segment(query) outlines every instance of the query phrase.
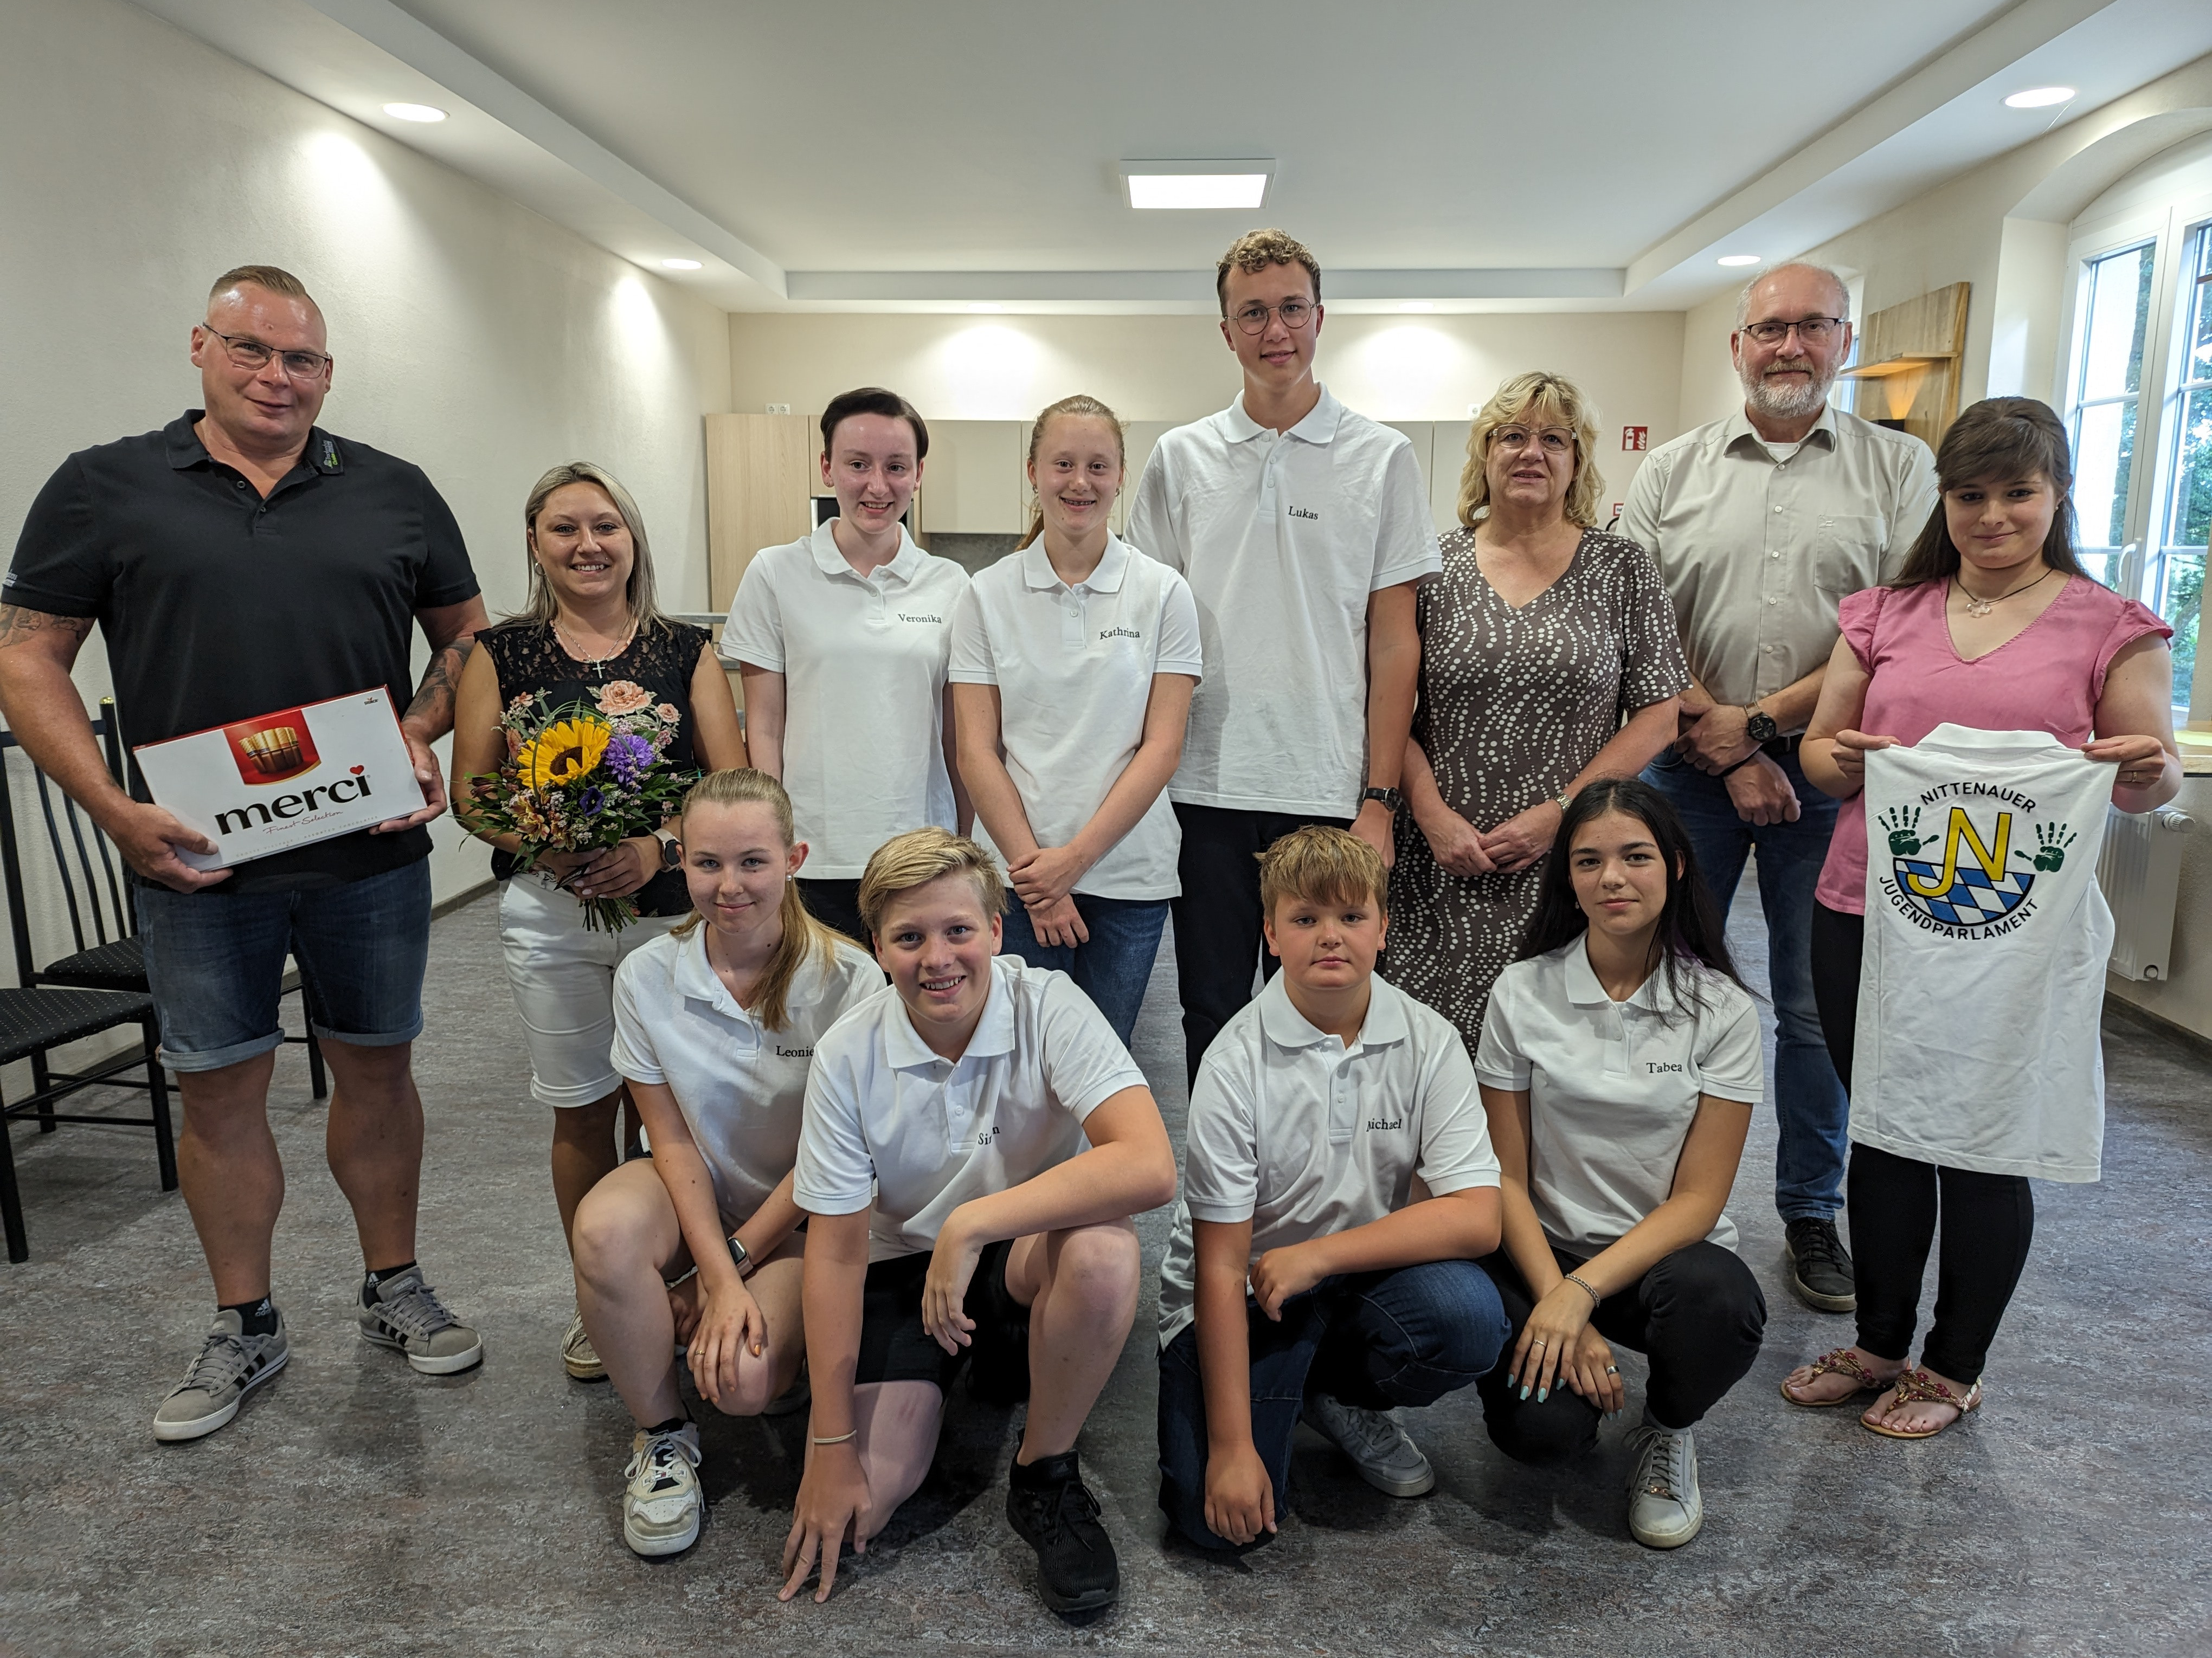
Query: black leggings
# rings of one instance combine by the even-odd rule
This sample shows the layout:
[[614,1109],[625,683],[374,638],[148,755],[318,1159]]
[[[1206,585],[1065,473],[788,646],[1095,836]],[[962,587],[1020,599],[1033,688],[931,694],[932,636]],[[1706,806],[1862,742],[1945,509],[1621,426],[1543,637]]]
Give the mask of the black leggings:
[[[2033,1202],[2028,1178],[1939,1167],[1856,1143],[1851,1146],[1847,1189],[1857,1305],[1858,1345],[1880,1358],[1909,1357],[1923,1277],[1941,1212],[1945,1223],[1938,1261],[1936,1315],[1922,1351],[1922,1364],[1942,1376],[1969,1383],[1981,1376],[1989,1348],[2024,1268],[2033,1232]],[[1839,1078],[1850,1088],[1864,930],[1863,918],[1816,905],[1810,933],[1814,987],[1827,1046]]]

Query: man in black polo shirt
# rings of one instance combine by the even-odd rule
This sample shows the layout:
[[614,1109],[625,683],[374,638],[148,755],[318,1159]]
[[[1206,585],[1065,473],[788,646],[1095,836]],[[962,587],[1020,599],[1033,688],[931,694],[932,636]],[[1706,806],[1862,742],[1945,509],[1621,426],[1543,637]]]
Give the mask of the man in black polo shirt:
[[[206,402],[166,428],[72,455],[33,503],[0,595],[0,710],[27,754],[99,822],[130,864],[167,1066],[178,1073],[185,1107],[178,1156],[182,1187],[215,1282],[218,1309],[198,1361],[155,1413],[158,1440],[196,1439],[231,1420],[245,1394],[288,1361],[285,1326],[270,1297],[270,1244],[284,1178],[265,1114],[284,959],[297,959],[331,1074],[328,1161],[354,1212],[367,1272],[359,1320],[363,1334],[430,1374],[459,1371],[481,1362],[481,1341],[443,1307],[416,1265],[415,1230],[423,1121],[410,1070],[430,920],[428,823],[446,805],[431,741],[451,729],[453,684],[485,613],[456,520],[420,469],[314,426],[332,377],[322,314],[297,278],[271,266],[244,266],[219,278],[190,345]],[[103,631],[125,740],[132,748],[288,708],[384,686],[402,720],[427,805],[413,816],[211,873],[185,865],[176,849],[216,850],[135,786],[126,795],[109,776],[69,671],[95,621]],[[412,630],[419,623],[433,654],[418,690],[407,687]]]

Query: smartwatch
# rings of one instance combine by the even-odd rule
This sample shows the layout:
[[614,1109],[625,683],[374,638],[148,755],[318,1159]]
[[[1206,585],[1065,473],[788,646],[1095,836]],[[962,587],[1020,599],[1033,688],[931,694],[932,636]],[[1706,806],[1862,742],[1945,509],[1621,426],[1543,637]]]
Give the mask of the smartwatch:
[[1361,798],[1363,805],[1369,800],[1380,801],[1394,817],[1403,811],[1404,798],[1401,791],[1394,787],[1370,786],[1364,789]]
[[1745,705],[1747,734],[1753,741],[1762,744],[1772,741],[1781,735],[1779,726],[1771,715],[1760,710],[1754,705]]
[[739,1237],[734,1233],[728,1236],[726,1242],[741,1280],[749,1275],[754,1266],[746,1247]]
[[672,833],[662,828],[653,832],[660,845],[660,866],[664,871],[681,867],[683,855],[680,840]]

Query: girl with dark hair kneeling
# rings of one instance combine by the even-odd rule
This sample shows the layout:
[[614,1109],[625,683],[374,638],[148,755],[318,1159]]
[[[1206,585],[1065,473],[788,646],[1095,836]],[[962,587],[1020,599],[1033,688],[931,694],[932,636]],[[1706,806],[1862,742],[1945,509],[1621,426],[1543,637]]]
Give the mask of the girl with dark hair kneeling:
[[1475,1066],[1503,1177],[1504,1246],[1482,1263],[1497,1284],[1511,1327],[1506,1363],[1477,1383],[1492,1440],[1511,1458],[1536,1465],[1566,1461],[1594,1446],[1601,1418],[1621,1411],[1626,1394],[1612,1344],[1644,1351],[1651,1366],[1630,1487],[1629,1528],[1640,1543],[1663,1549],[1689,1542],[1703,1524],[1692,1428],[1755,1362],[1767,1314],[1759,1285],[1735,1252],[1736,1229],[1723,1212],[1765,1078],[1757,1010],[1736,975],[1684,829],[1663,796],[1638,779],[1602,779],[1583,788],[1566,809],[1518,960],[1498,977],[1486,1012]]

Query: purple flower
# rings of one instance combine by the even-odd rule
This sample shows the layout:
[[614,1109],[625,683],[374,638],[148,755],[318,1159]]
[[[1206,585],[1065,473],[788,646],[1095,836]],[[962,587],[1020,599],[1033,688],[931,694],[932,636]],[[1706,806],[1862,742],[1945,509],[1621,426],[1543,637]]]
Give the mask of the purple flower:
[[657,757],[653,744],[642,737],[626,733],[617,735],[610,741],[604,757],[605,762],[617,782],[625,786],[634,786],[643,773],[651,768]]
[[578,808],[586,817],[596,816],[603,810],[605,797],[599,788],[588,786],[580,791],[577,799]]

